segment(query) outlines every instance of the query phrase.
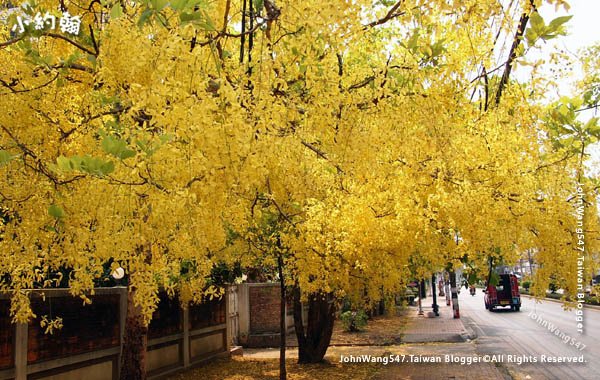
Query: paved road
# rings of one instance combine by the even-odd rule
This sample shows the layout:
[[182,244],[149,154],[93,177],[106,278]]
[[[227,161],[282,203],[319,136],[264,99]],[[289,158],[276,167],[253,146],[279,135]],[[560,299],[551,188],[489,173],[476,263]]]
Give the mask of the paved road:
[[[482,292],[478,288],[476,296],[471,296],[463,289],[459,297],[461,316],[466,326],[471,327],[477,335],[476,348],[479,355],[504,354],[503,364],[515,379],[554,379],[558,380],[571,379],[600,379],[600,310],[584,308],[584,335],[578,333],[575,317],[575,310],[565,311],[560,303],[546,301],[539,303],[532,299],[523,297],[521,312],[513,312],[509,309],[490,312],[485,309]],[[551,363],[541,363],[542,355],[554,357],[567,357],[580,356],[583,354],[586,363],[579,364]],[[587,346],[582,350],[565,343],[547,327],[554,326],[567,336]],[[537,363],[508,363],[509,355],[514,359],[536,357]],[[544,326],[540,321],[547,321],[548,325]]]

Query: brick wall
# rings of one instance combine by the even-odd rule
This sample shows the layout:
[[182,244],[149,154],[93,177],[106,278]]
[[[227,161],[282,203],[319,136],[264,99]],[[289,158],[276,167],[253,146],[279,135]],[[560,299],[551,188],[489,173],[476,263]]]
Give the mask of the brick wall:
[[[44,299],[39,295],[32,296],[31,304],[35,317],[28,323],[28,345],[27,360],[29,364],[51,359],[55,359],[120,346],[119,327],[119,294],[91,295],[92,303],[84,306],[81,299],[69,296],[57,297],[49,296]],[[55,330],[51,335],[46,333],[40,322],[44,315],[51,319],[57,317],[62,318],[63,328]]]
[[[68,289],[50,289],[33,291],[31,295],[33,310],[37,316],[28,324],[11,325],[9,294],[0,293],[0,380],[53,379],[118,379],[119,358],[121,353],[121,335],[127,311],[127,289],[122,287],[110,288],[97,288],[91,305],[83,306],[81,299],[70,296]],[[228,355],[227,326],[226,322],[227,308],[225,298],[209,302],[182,310],[177,299],[172,300],[161,293],[161,300],[150,328],[148,343],[147,367],[149,379],[156,378],[217,356]],[[45,315],[50,318],[63,317],[63,328],[47,335],[40,324],[40,318]]]
[[272,333],[279,332],[280,297],[280,290],[279,286],[250,286],[249,291],[250,323],[250,328],[251,332],[256,334],[263,333]]
[[11,323],[11,318],[9,314],[10,306],[10,302],[7,300],[0,300],[0,369],[10,368],[14,366],[14,329]]
[[[280,283],[245,283],[237,286],[237,314],[238,329],[237,342],[245,347],[278,347],[280,338]],[[294,329],[293,310],[290,301],[287,302],[286,329],[288,334],[294,334]]]

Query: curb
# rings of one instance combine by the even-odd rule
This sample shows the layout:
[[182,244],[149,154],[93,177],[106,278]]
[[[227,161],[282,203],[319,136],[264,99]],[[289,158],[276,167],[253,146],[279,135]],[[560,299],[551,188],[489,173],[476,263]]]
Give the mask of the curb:
[[461,336],[466,340],[464,341],[475,340],[477,337],[477,335],[475,331],[469,326],[465,325],[465,323],[463,323],[466,331],[467,329],[467,334],[462,334]]
[[468,340],[473,340],[477,339],[478,335],[473,327],[475,323],[471,318],[467,317],[462,317],[461,320],[462,318],[463,325],[468,334],[465,334]]
[[[541,301],[546,301],[563,304],[564,302],[560,300],[551,298],[542,298]],[[584,308],[592,309],[596,310],[600,310],[600,306],[596,305],[592,305],[584,303]],[[536,298],[530,295],[522,294],[521,293],[521,297],[525,297],[527,298],[534,299]]]
[[427,334],[405,334],[400,344],[415,344],[438,343],[462,343],[470,341],[467,334],[450,333],[445,336],[439,336],[442,334],[432,334],[425,336]]

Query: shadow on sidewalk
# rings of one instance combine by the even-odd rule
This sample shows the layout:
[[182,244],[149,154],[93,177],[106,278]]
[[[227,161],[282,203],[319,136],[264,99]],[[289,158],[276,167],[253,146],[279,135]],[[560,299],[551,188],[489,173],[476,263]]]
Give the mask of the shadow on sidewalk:
[[[331,341],[330,346],[367,346],[392,345],[401,343],[404,330],[410,319],[409,314],[413,312],[407,308],[402,308],[398,307],[394,315],[384,315],[371,318],[363,330],[358,332],[345,332],[339,319],[335,321],[334,328]],[[288,347],[297,347],[297,336],[293,333],[288,335],[286,340]]]

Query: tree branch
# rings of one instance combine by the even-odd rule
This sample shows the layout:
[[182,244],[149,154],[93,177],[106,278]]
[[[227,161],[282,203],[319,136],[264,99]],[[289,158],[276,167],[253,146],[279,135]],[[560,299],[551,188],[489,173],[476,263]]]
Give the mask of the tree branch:
[[306,147],[314,152],[320,157],[330,162],[337,169],[338,173],[344,173],[344,172],[341,167],[337,164],[332,162],[331,161],[328,157],[327,154],[316,147],[312,144],[302,140],[301,143]]
[[4,42],[0,42],[0,48],[4,48],[5,47],[13,44],[17,42],[18,42],[23,39],[23,37],[22,35],[17,38],[9,40]]
[[90,25],[88,25],[90,33],[91,38],[94,48],[96,54],[94,55],[98,56],[99,54],[99,46],[95,38],[94,32],[92,26]]
[[396,17],[398,17],[405,14],[407,12],[402,11],[397,13],[397,9],[401,6],[404,1],[405,0],[399,0],[397,3],[392,6],[386,15],[382,18],[374,21],[368,24],[363,26],[363,30],[369,29],[369,28],[383,24],[392,19]]
[[[44,164],[40,158],[31,150],[27,147],[7,128],[3,125],[0,125],[0,129],[2,129],[15,143],[23,153],[23,162],[26,167],[28,167],[34,171],[40,173],[46,177],[50,180],[56,185],[62,185],[70,183],[85,177],[84,175],[76,175],[70,179],[62,180],[57,179]],[[36,167],[26,162],[25,156],[31,157],[35,161]]]
[[91,55],[95,56],[99,55],[97,53],[89,49],[77,42],[70,39],[63,35],[51,32],[50,32],[42,34],[45,36],[51,37],[63,40],[69,43],[83,51]]
[[498,88],[496,95],[495,104],[499,105],[503,91],[508,83],[514,62],[517,57],[517,50],[522,41],[525,30],[530,17],[531,12],[535,9],[534,6],[533,0],[530,0],[531,10],[530,12],[524,11],[520,19],[517,30],[514,37],[512,45],[510,50],[509,57],[505,65],[505,69]]
[[[32,91],[39,89],[40,89],[47,86],[53,82],[58,78],[60,74],[58,72],[54,77],[47,82],[44,83],[36,87],[30,89],[16,90],[9,86],[5,86],[7,87],[14,93],[20,93]],[[1,81],[3,85],[5,85],[5,81]]]

